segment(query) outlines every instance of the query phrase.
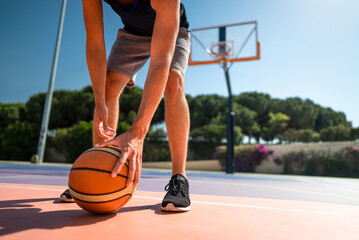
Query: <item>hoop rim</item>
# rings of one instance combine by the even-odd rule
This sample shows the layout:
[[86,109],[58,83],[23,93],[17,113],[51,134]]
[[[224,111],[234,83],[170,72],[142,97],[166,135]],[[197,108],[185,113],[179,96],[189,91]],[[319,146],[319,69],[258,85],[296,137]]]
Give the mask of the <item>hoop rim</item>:
[[[260,42],[257,42],[257,55],[252,57],[239,58],[231,59],[226,60],[231,63],[234,62],[240,62],[249,61],[260,60],[261,56],[260,46]],[[218,64],[218,60],[202,61],[193,61],[191,60],[191,56],[189,56],[189,60],[188,65],[191,66],[205,65],[210,64]]]
[[[219,41],[211,44],[210,53],[211,51],[211,53],[217,61],[228,61],[233,54],[234,50],[234,42],[232,41]],[[222,52],[219,51],[217,52],[213,50],[217,47],[224,47],[224,51]]]

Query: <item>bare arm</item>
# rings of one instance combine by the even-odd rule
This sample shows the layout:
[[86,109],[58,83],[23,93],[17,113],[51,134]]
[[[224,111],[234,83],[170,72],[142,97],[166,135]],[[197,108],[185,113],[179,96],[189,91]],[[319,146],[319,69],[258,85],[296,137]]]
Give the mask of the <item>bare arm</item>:
[[151,44],[151,59],[148,73],[139,110],[136,119],[131,128],[130,131],[134,131],[144,137],[148,130],[150,125],[150,123],[157,108],[164,92],[174,51],[176,39],[178,34],[179,22],[179,12],[180,0],[168,0],[164,1],[158,0],[152,0],[151,3],[156,12],[156,17]]
[[138,184],[141,172],[142,162],[143,141],[149,129],[150,123],[162,97],[164,92],[174,51],[176,38],[178,34],[179,24],[179,12],[180,0],[152,0],[151,3],[156,12],[156,17],[151,44],[151,59],[148,73],[139,110],[135,121],[129,130],[123,134],[109,141],[105,141],[95,146],[100,147],[111,145],[117,145],[121,150],[121,155],[117,163],[112,172],[114,178],[128,158],[129,162],[129,171],[127,185],[131,184],[134,179],[134,186]]
[[106,53],[104,40],[103,19],[102,4],[101,0],[83,0],[83,13],[86,31],[86,55],[89,72],[91,79],[95,97],[96,104],[105,104],[105,95],[106,73]]
[[[94,127],[98,135],[103,138],[108,139],[115,136],[115,130],[109,128],[107,122],[108,112],[105,102],[106,70],[107,72],[106,53],[104,38],[103,15],[102,0],[83,0],[83,13],[86,32],[86,58],[95,98],[96,107],[94,117]],[[109,132],[106,131],[109,129]]]

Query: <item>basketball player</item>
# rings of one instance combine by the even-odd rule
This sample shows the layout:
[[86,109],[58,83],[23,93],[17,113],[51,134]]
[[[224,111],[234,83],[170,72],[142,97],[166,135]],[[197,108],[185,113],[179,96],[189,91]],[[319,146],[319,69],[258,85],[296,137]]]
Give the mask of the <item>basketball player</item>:
[[[121,149],[121,155],[112,172],[112,176],[116,176],[127,159],[129,160],[129,175],[127,184],[138,184],[140,178],[142,163],[143,142],[149,129],[150,123],[163,95],[165,99],[165,116],[172,161],[172,177],[165,189],[167,193],[163,200],[161,209],[165,211],[186,211],[190,210],[189,186],[185,171],[189,125],[189,111],[184,92],[184,76],[187,66],[190,49],[190,35],[184,7],[178,0],[104,0],[121,18],[125,28],[119,30],[107,61],[104,40],[103,13],[102,0],[83,0],[83,12],[87,38],[86,45],[86,51],[87,63],[94,93],[96,106],[94,112],[93,131],[93,144],[97,147],[103,147],[109,145],[115,145]],[[119,98],[122,91],[125,87],[134,87],[136,78],[136,74],[150,57],[150,62],[140,106],[135,121],[127,132],[115,137],[119,114]],[[62,201],[73,201],[67,189],[61,196]]]

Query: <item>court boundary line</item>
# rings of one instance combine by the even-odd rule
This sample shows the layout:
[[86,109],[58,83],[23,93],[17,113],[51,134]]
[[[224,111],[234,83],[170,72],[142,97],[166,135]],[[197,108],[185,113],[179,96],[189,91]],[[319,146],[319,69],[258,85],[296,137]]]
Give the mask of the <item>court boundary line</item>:
[[[323,192],[317,192],[305,190],[301,190],[290,188],[284,187],[278,186],[280,187],[274,186],[264,186],[262,185],[258,188],[263,188],[280,190],[296,192],[301,193],[306,193],[319,195],[333,197],[337,197],[337,195],[331,193]],[[253,185],[246,183],[231,182],[232,185],[247,186],[253,187],[251,186]],[[354,197],[343,195],[345,196],[341,196],[341,198],[353,199],[354,200],[359,200],[359,198],[358,197]],[[202,183],[200,182],[206,183],[206,181],[205,180],[201,180],[193,179],[192,182],[197,182]],[[340,189],[343,191],[348,191],[358,193],[353,190],[347,189]],[[224,182],[217,182],[214,184],[222,184],[224,185],[228,183]],[[310,182],[309,183],[317,184],[320,185],[320,183]]]
[[[324,192],[316,192],[312,191],[295,189],[291,188],[288,188],[280,186],[263,186],[262,184],[261,188],[289,191],[301,193],[306,193],[324,196],[333,197],[337,197],[337,195],[335,194]],[[46,178],[49,176],[45,175],[39,175],[25,174],[21,174],[23,175],[9,176],[0,176],[0,179],[13,178]],[[352,192],[358,193],[357,192],[351,189],[335,187],[331,185],[323,183],[320,183],[312,181],[307,180],[303,182],[305,182],[324,186],[331,187],[334,189],[339,189],[343,191]],[[356,197],[344,195],[340,197],[343,198],[354,200],[359,200],[359,198],[355,196]],[[243,183],[235,183],[231,182],[231,184],[243,186],[252,186],[251,184]],[[201,183],[202,182],[207,182],[204,180],[192,179],[192,182],[197,182]],[[227,184],[224,182],[218,182],[215,184]],[[62,176],[52,176],[55,177],[64,177]]]
[[[286,212],[303,213],[310,213],[324,215],[348,216],[356,216],[358,217],[359,215],[349,214],[345,214],[344,212],[324,211],[320,211],[301,209],[285,208],[271,207],[259,206],[255,205],[237,204],[227,203],[215,202],[199,201],[195,200],[190,202],[194,203],[206,205],[222,206],[231,207],[248,208],[257,209],[270,210]],[[27,189],[41,190],[54,191],[58,191],[62,193],[63,189],[50,188],[34,187],[18,186],[6,185],[1,185],[0,183],[0,188],[6,188]],[[162,201],[162,198],[155,197],[139,196],[134,195],[132,198],[157,200]]]

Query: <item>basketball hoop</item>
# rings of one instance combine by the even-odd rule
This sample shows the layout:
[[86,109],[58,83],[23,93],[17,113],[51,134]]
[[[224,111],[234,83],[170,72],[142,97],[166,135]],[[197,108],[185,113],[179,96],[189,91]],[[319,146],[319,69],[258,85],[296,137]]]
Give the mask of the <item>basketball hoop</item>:
[[[229,70],[233,63],[236,62],[258,60],[260,59],[260,44],[258,40],[257,27],[257,21],[248,21],[250,22],[237,23],[192,29],[191,30],[191,53],[189,59],[189,65],[193,66],[197,65],[218,64],[223,68],[228,90],[228,103],[227,126],[227,145],[226,168],[226,173],[234,173],[234,114],[232,106],[232,92],[229,74]],[[237,48],[235,53],[234,46]]]
[[219,41],[221,42],[216,42],[212,43],[210,50],[211,54],[211,56],[215,59],[219,61],[219,63],[227,62],[234,53],[234,45],[233,41]]

